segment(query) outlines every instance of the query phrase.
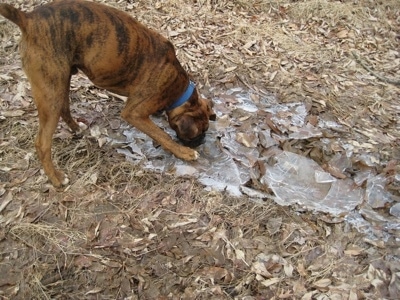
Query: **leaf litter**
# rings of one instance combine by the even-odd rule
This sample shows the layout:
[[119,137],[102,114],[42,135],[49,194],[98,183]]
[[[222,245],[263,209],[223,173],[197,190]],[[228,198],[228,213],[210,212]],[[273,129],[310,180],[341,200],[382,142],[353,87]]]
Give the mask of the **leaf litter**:
[[[0,295],[6,299],[46,298],[191,299],[399,299],[399,158],[399,88],[391,82],[399,78],[399,3],[394,0],[380,4],[367,1],[194,1],[166,0],[162,1],[106,1],[112,5],[129,12],[142,22],[169,37],[176,47],[179,58],[198,83],[203,94],[214,100],[218,118],[211,126],[206,143],[200,147],[201,159],[193,164],[178,161],[158,147],[146,136],[132,129],[118,117],[125,98],[95,88],[83,75],[74,76],[71,85],[71,109],[74,116],[88,129],[82,139],[76,140],[61,121],[54,139],[54,159],[70,176],[72,184],[60,193],[49,186],[35,155],[33,143],[37,128],[37,114],[15,49],[20,33],[16,27],[0,19],[1,70],[0,83],[0,189],[1,193],[0,232],[1,264]],[[28,11],[44,1],[13,1]],[[172,135],[164,116],[154,116],[154,121]]]

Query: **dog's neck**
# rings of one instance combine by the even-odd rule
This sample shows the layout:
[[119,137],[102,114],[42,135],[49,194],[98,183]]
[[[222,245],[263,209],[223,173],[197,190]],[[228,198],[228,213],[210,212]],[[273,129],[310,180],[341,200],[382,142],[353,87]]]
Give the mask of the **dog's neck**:
[[181,105],[169,110],[165,110],[166,113],[169,121],[173,120],[175,117],[179,117],[182,113],[183,112],[189,112],[198,107],[199,98],[198,93],[196,88],[195,88],[187,100],[182,104]]
[[192,96],[194,92],[196,87],[195,83],[190,80],[189,79],[189,83],[186,89],[183,93],[173,104],[166,108],[166,110],[167,112],[172,110],[182,105],[189,100]]

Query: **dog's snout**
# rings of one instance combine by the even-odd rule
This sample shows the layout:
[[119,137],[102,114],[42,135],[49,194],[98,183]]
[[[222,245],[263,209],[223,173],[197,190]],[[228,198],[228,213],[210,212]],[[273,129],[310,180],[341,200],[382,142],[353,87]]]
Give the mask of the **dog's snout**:
[[202,133],[202,134],[190,140],[188,140],[180,139],[183,145],[193,148],[197,147],[204,143],[205,141],[205,132]]

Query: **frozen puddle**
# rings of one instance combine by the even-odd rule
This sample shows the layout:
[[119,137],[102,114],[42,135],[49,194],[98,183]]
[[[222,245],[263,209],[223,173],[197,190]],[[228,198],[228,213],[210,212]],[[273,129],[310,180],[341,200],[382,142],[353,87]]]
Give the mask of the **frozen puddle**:
[[322,169],[318,164],[311,160],[302,156],[289,152],[283,152],[275,157],[277,161],[275,165],[267,169],[266,173],[262,178],[262,183],[269,186],[276,195],[276,201],[281,205],[299,204],[307,208],[329,213],[336,216],[350,212],[358,205],[362,203],[363,195],[362,190],[354,185],[352,180],[348,179],[338,180]]
[[[397,237],[400,230],[400,200],[384,189],[388,178],[382,175],[376,174],[375,167],[381,162],[373,154],[367,155],[355,147],[360,144],[343,138],[345,130],[341,125],[331,121],[319,119],[312,122],[307,120],[308,112],[303,103],[293,103],[281,104],[272,96],[259,96],[236,88],[214,99],[217,121],[211,123],[206,139],[206,143],[197,148],[201,156],[197,162],[184,162],[167,153],[159,147],[154,147],[153,142],[150,138],[133,128],[127,126],[123,138],[109,140],[128,160],[145,168],[153,171],[197,178],[209,190],[225,191],[236,196],[244,194],[258,201],[271,197],[280,205],[298,205],[303,209],[327,213],[336,218],[344,218],[356,228],[374,238],[386,239],[393,235]],[[310,158],[283,150],[286,141],[304,141],[304,149],[300,146],[301,150],[307,152],[306,145],[314,144],[321,149],[334,149],[335,154],[327,162],[323,161],[320,165]],[[169,134],[175,136],[164,117],[158,117],[152,119]],[[344,175],[347,169],[357,170],[355,176]],[[399,183],[400,175],[396,173],[391,180]],[[382,213],[382,208],[386,209],[388,213]]]

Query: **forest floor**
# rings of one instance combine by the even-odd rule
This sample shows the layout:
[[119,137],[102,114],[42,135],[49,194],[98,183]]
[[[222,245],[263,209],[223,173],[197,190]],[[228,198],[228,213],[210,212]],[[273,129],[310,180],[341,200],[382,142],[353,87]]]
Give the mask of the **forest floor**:
[[[20,32],[17,26],[0,18],[0,299],[322,299],[400,299],[400,227],[385,228],[374,213],[361,215],[372,224],[375,231],[388,233],[390,238],[370,237],[339,217],[306,209],[300,205],[282,206],[277,204],[271,191],[263,190],[272,197],[254,199],[251,195],[234,196],[225,191],[205,187],[193,177],[149,170],[129,161],[110,144],[89,133],[79,140],[73,139],[62,121],[53,140],[54,161],[70,177],[70,185],[60,190],[53,188],[43,173],[34,148],[34,140],[38,126],[37,114],[27,79],[22,70],[18,49]],[[375,159],[364,166],[387,179],[383,189],[391,193],[392,201],[371,209],[398,225],[400,216],[393,213],[395,205],[400,201],[400,103],[400,2],[396,0],[375,1],[363,0],[330,1],[326,0],[271,1],[251,0],[159,0],[109,1],[99,1],[126,11],[141,22],[168,37],[176,47],[179,59],[195,80],[204,96],[214,99],[232,88],[239,87],[261,97],[272,93],[281,104],[300,102],[306,105],[309,124],[321,118],[337,122],[346,128],[338,137],[348,139],[354,153],[366,153]],[[96,88],[80,74],[71,80],[71,112],[79,119],[89,119],[90,128],[98,127],[103,136],[120,133],[125,124],[116,120],[123,104],[121,99]],[[348,150],[333,145],[329,150],[320,145],[320,138],[298,141],[288,139],[276,146],[305,156],[323,165],[336,153]],[[48,1],[5,0],[27,11]],[[359,170],[350,168],[333,176],[353,178]],[[247,184],[252,188],[257,189],[257,181]]]

